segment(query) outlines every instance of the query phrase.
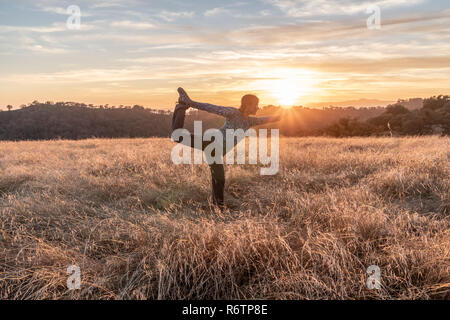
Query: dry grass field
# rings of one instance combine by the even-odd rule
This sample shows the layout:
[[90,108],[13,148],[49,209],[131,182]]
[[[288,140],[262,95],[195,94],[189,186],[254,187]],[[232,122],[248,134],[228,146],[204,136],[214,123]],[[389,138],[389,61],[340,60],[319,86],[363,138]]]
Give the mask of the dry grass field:
[[[450,295],[450,142],[449,138],[421,137],[417,138],[282,138],[280,145],[281,169],[277,176],[263,177],[255,165],[227,166],[226,209],[221,213],[210,206],[210,174],[207,166],[174,166],[170,160],[172,142],[167,139],[135,139],[31,142],[0,142],[0,299],[448,299]],[[80,290],[68,291],[66,270],[71,264],[81,267],[82,284]],[[380,290],[368,290],[366,269],[372,265],[380,266],[382,286]]]

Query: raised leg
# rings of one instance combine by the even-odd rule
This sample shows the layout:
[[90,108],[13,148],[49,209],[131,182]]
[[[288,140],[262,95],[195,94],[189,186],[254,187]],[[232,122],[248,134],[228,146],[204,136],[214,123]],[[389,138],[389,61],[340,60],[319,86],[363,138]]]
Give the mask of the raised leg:
[[175,108],[172,120],[172,132],[176,130],[184,127],[185,118],[186,110],[189,108],[185,106],[180,104],[177,104]]

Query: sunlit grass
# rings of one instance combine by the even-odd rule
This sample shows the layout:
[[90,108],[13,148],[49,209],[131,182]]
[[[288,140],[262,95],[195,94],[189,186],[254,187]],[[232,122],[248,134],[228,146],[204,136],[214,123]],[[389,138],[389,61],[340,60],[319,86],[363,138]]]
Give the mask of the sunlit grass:
[[[166,139],[135,139],[33,142],[0,142],[0,299],[292,299],[424,299],[449,297],[450,222],[448,217],[450,198],[448,138],[424,137],[420,138],[369,138],[365,139],[281,138],[281,172],[275,177],[262,177],[252,166],[227,166],[226,210],[220,213],[210,206],[210,174],[207,166],[175,166],[169,161],[173,143]],[[82,290],[68,292],[66,268],[74,264],[80,266],[82,274]],[[382,289],[374,292],[366,288],[366,268],[375,264],[381,268]]]

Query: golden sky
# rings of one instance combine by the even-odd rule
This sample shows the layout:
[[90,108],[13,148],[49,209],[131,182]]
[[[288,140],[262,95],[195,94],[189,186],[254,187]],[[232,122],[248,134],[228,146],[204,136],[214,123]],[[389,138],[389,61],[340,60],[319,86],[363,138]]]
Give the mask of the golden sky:
[[[376,1],[330,0],[178,1],[102,0],[81,0],[76,3],[81,12],[80,30],[67,26],[75,21],[67,9],[75,1],[34,0],[0,1],[0,106],[25,104],[34,101],[73,101],[97,104],[124,105],[138,104],[154,108],[173,108],[177,97],[176,88],[183,86],[195,100],[236,106],[244,93],[253,93],[259,96],[262,104],[295,105],[322,102],[364,99],[395,100],[399,98],[426,97],[439,94],[449,94],[450,82],[450,3],[446,0],[380,0]],[[380,12],[380,27],[373,29],[376,12]]]

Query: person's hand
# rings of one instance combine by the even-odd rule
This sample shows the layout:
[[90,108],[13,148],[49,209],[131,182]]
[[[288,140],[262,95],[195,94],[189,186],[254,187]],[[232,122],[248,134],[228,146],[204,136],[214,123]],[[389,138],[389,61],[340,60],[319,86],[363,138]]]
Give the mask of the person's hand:
[[189,97],[185,90],[182,88],[178,88],[179,98],[178,103],[189,107],[192,106],[193,102]]

